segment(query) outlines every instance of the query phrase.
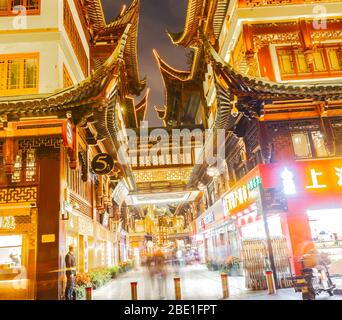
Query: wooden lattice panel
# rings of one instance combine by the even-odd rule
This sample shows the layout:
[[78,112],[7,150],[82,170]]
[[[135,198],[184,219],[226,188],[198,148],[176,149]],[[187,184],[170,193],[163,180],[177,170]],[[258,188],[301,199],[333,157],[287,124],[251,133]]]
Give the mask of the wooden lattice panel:
[[42,146],[47,147],[60,148],[62,141],[63,140],[59,137],[41,137],[43,138],[39,138],[29,139],[19,140],[19,149],[24,150],[28,150],[37,148]]
[[151,182],[160,181],[187,181],[190,177],[192,171],[192,167],[190,168],[186,168],[168,169],[148,170],[144,170],[134,171],[134,175],[137,183]]
[[37,187],[20,187],[16,188],[0,188],[0,204],[13,203],[25,203],[36,202],[37,200]]

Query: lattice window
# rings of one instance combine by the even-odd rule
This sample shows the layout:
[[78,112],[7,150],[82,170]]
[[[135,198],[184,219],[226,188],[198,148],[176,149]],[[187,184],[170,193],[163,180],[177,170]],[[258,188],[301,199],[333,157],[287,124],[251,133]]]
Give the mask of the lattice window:
[[12,175],[12,183],[32,182],[36,182],[37,181],[37,177],[36,154],[36,149],[32,149],[28,150],[19,150],[18,154],[16,156],[14,166],[14,171]]
[[290,79],[308,78],[317,77],[330,77],[341,76],[342,72],[342,45],[338,44],[330,45],[319,46],[311,52],[305,53],[302,48],[287,47],[279,48],[277,50],[278,59],[281,76],[283,80]]
[[65,29],[78,60],[82,70],[85,77],[87,77],[89,72],[89,68],[88,63],[89,63],[87,55],[80,36],[79,31],[75,23],[68,1],[64,0],[64,25]]
[[26,12],[25,11],[26,15],[39,15],[40,13],[40,0],[0,0],[0,16],[3,16],[18,15],[18,11],[22,11],[22,8],[25,8]]
[[38,70],[39,72],[38,53],[33,54],[15,55],[0,55],[0,95],[34,94],[38,92]]
[[67,177],[68,187],[76,194],[86,200],[90,199],[91,189],[91,181],[87,180],[87,181],[82,180],[86,177],[84,175],[88,169],[87,160],[87,152],[80,147],[78,147],[79,151],[78,157],[79,159],[79,166],[75,169],[71,170],[69,165],[67,165]]

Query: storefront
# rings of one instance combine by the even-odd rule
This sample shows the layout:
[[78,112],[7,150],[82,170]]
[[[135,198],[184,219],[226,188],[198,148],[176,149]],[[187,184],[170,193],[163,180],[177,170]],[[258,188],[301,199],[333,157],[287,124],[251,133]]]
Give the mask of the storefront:
[[28,204],[24,205],[19,204],[15,205],[10,205],[2,204],[0,210],[0,300],[15,299],[25,300],[35,298],[36,260],[36,245],[37,237],[36,233],[37,227],[37,209]]
[[95,223],[95,228],[96,246],[95,250],[96,254],[96,267],[109,267],[113,265],[114,265],[114,256],[111,232],[106,228],[102,225],[96,222]]
[[329,255],[331,262],[330,268],[331,274],[342,274],[342,166],[342,158],[334,159],[306,160],[289,163],[265,165],[260,166],[263,189],[278,190],[282,190],[287,202],[288,209],[286,214],[282,219],[282,229],[288,240],[288,244],[293,260],[292,262],[297,273],[300,271],[300,259],[305,253],[314,248]]
[[196,233],[192,239],[193,244],[197,247],[199,254],[200,262],[204,263],[210,260],[214,260],[218,262],[222,262],[229,257],[235,256],[239,257],[239,250],[237,234],[234,221],[228,219],[228,212],[224,200],[220,199],[197,219],[195,227]]
[[94,228],[92,220],[80,213],[75,210],[71,211],[73,212],[69,212],[69,219],[65,221],[66,243],[65,241],[66,246],[64,251],[63,256],[68,252],[69,245],[73,245],[75,249],[75,255],[77,270],[79,272],[87,272],[95,267],[95,259]]
[[[342,159],[327,160],[295,161],[287,163],[259,165],[252,170],[236,184],[234,188],[222,197],[227,217],[220,215],[220,209],[209,208],[197,221],[197,237],[199,241],[202,233],[204,243],[201,250],[208,259],[213,257],[220,258],[231,254],[241,258],[243,262],[243,272],[246,279],[246,288],[257,289],[266,289],[266,280],[264,274],[266,268],[272,267],[272,256],[274,261],[273,269],[281,287],[287,287],[291,285],[288,279],[292,272],[299,274],[301,269],[300,260],[303,255],[314,248],[329,255],[332,262],[330,268],[332,274],[342,274]],[[233,245],[234,241],[226,240],[229,233],[233,236],[237,245]],[[228,241],[230,249],[226,248]]]

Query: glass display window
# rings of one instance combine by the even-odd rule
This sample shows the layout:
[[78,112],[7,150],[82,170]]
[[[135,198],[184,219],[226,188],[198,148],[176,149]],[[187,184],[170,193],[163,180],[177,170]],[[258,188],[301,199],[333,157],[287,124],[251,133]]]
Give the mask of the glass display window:
[[22,264],[22,257],[23,237],[20,235],[6,235],[4,236],[0,236],[0,280],[5,280],[13,278],[21,272]]

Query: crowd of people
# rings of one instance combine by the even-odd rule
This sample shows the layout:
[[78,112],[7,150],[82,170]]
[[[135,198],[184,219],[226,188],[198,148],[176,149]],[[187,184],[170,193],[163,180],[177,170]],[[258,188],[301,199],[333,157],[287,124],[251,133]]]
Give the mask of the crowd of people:
[[165,299],[167,290],[166,285],[166,279],[168,274],[172,274],[177,276],[181,276],[182,268],[187,265],[192,264],[199,263],[199,255],[197,250],[183,250],[179,249],[167,250],[162,251],[160,248],[152,253],[146,254],[145,259],[142,259],[144,265],[146,266],[150,280],[152,292],[158,292],[159,299]]

